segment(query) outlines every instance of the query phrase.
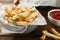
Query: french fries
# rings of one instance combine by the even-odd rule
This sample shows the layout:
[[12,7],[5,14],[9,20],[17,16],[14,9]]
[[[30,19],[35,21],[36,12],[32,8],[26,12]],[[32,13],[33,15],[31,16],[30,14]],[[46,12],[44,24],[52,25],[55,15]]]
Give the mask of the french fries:
[[19,0],[14,0],[13,2],[15,5],[19,3]]
[[59,33],[53,28],[51,28],[50,31],[51,32],[57,36],[59,36],[60,38],[60,33]]
[[38,14],[34,12],[35,13],[33,13],[28,17],[24,20],[31,22],[35,19],[36,19],[37,15],[40,15]]
[[10,23],[17,25],[23,25],[21,24],[25,25],[28,25],[32,22],[39,16],[39,12],[37,12],[37,10],[33,7],[24,7],[20,6],[22,7],[15,6],[11,7],[13,8],[5,7],[5,9],[4,9],[6,13],[5,14],[4,18]]
[[43,34],[41,38],[40,37],[41,40],[45,40],[46,36],[44,33],[45,32],[42,32]]
[[43,31],[44,34],[49,37],[56,39],[60,39],[60,37],[57,36],[48,32],[46,29],[45,31]]
[[9,9],[6,5],[4,11],[5,9],[6,13],[10,14],[11,13],[11,9]]
[[50,33],[46,30],[45,30],[41,32],[43,33],[43,34],[41,38],[39,39],[44,40],[45,40],[46,36],[50,37],[56,40],[60,40],[60,37],[54,34]]

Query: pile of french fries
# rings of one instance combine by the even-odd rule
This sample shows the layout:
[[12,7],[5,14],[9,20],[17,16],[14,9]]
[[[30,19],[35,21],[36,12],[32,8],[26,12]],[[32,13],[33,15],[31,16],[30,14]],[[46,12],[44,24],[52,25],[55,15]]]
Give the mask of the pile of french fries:
[[[49,31],[51,31],[49,32],[47,30],[42,31],[43,34],[42,37],[40,37],[41,40],[45,40],[46,39],[46,35],[47,37],[50,37],[56,40],[60,40],[60,33],[57,32],[54,28],[51,28]],[[52,32],[51,34],[50,32]],[[52,34],[53,33],[53,34]]]
[[19,25],[17,26],[22,25],[28,25],[32,22],[38,17],[39,13],[34,7],[24,7],[20,6],[22,7],[14,6],[11,8],[10,8],[6,6],[4,10],[5,10],[5,12],[4,19],[8,21],[10,23],[14,24],[15,25]]

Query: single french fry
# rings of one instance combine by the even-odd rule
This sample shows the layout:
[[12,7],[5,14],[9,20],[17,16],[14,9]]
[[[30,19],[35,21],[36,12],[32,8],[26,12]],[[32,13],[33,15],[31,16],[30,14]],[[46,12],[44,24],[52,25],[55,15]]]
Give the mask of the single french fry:
[[44,33],[41,38],[40,36],[40,38],[41,40],[45,40],[46,36]]
[[48,32],[49,31],[45,30],[43,32],[46,36],[56,39],[60,39],[60,37],[57,36]]
[[57,36],[59,36],[60,38],[60,33],[59,33],[53,28],[51,28],[50,31]]
[[6,5],[5,8],[6,13],[9,13],[10,15],[11,11]]
[[41,35],[43,36],[39,38],[42,40],[45,40],[46,36],[43,32],[42,30],[43,35]]
[[19,0],[13,0],[15,1],[12,3],[17,4],[19,3]]

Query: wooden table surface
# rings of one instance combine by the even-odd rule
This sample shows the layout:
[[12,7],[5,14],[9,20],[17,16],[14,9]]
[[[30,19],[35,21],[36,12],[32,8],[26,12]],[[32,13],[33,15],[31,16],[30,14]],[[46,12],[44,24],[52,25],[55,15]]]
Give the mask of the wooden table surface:
[[[32,32],[28,34],[14,34],[4,35],[0,34],[0,40],[40,40],[40,38],[42,35],[42,31],[46,29],[47,30],[49,31],[50,27],[51,27],[55,28],[59,33],[60,31],[60,27],[55,26],[50,23],[47,17],[47,15],[48,11],[52,9],[56,9],[56,7],[52,7],[49,6],[45,7],[37,7],[37,8],[46,19],[47,23],[47,25],[43,26],[39,26]],[[47,37],[46,40],[54,40],[51,38]],[[57,9],[59,9],[58,6]]]

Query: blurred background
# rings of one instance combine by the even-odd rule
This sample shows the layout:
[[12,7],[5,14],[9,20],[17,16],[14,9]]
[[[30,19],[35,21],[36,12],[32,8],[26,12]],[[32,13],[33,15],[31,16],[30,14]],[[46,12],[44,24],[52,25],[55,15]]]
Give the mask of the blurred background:
[[[35,2],[40,4],[38,5],[40,6],[51,6],[60,7],[60,0],[38,0],[40,2]],[[0,3],[13,3],[14,0],[0,0]],[[27,1],[29,0],[26,0],[19,0],[22,1]],[[35,1],[37,0],[35,0],[33,0],[34,2]],[[28,1],[31,1],[31,0]]]

